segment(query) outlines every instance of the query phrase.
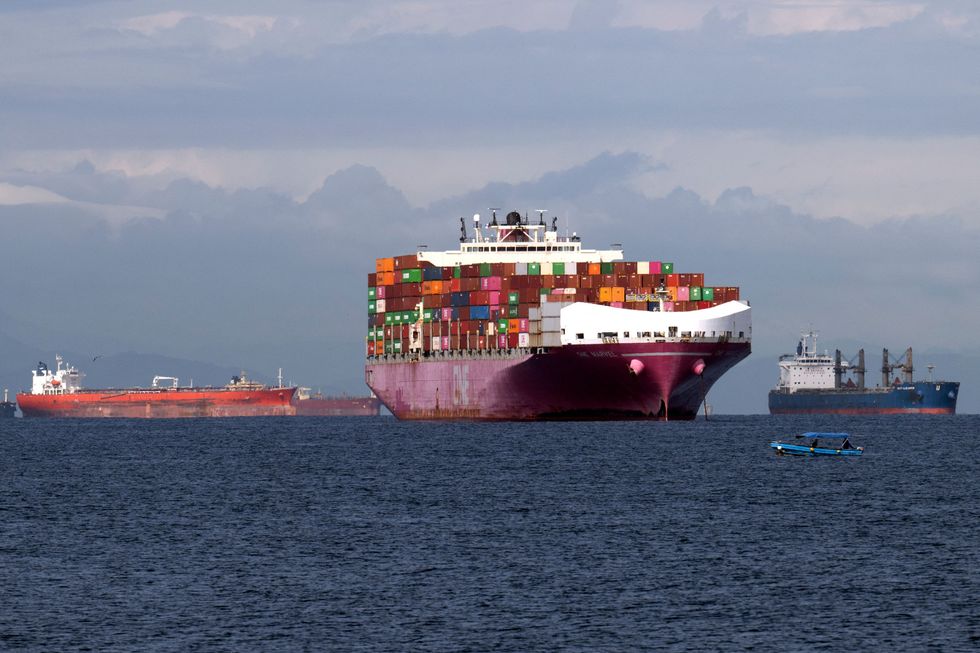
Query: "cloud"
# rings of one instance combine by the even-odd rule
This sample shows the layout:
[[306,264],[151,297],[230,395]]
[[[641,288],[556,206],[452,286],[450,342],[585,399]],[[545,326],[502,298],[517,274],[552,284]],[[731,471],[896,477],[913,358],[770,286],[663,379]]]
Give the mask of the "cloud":
[[5,205],[36,204],[64,202],[68,201],[66,198],[42,188],[34,186],[21,186],[0,182],[0,204]]

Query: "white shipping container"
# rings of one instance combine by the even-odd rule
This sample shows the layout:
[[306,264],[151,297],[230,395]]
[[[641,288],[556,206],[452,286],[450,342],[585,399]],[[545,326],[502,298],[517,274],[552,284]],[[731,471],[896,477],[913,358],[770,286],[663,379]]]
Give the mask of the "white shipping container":
[[541,347],[557,347],[561,346],[561,338],[560,334],[556,333],[543,333],[541,336]]
[[383,299],[376,299],[376,313],[382,313],[386,312],[385,305],[387,300]]
[[541,334],[541,320],[529,320],[529,332],[532,334]]
[[637,261],[637,274],[645,275],[650,274],[649,269],[650,271],[650,266],[648,261]]
[[541,262],[540,273],[542,275],[553,275],[553,266],[551,262]]
[[527,275],[527,263],[519,262],[516,265],[516,275]]
[[560,317],[546,317],[541,320],[541,328],[542,332],[547,333],[551,332],[556,333],[560,333]]
[[530,337],[529,333],[522,332],[518,334],[518,347],[530,347]]
[[440,351],[441,349],[442,338],[439,336],[431,336],[431,349],[434,351]]
[[530,306],[528,312],[528,319],[533,321],[541,319],[541,310],[539,306]]

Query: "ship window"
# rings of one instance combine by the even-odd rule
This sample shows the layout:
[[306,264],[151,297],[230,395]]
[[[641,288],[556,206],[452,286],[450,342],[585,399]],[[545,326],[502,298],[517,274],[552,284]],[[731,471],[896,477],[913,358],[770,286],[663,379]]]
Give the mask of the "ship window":
[[630,336],[630,332],[627,331],[623,333],[623,337],[625,338],[629,338]]
[[577,333],[576,336],[576,338],[580,340],[583,339],[584,339],[584,333]]
[[745,332],[741,331],[739,333],[739,338],[743,338],[744,337],[744,333]]

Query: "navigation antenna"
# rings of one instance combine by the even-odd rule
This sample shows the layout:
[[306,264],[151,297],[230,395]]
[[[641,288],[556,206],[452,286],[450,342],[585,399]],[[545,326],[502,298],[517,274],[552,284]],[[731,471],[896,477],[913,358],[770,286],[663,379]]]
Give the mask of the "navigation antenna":
[[545,209],[537,209],[536,211],[539,215],[539,226],[546,226],[543,217],[543,215],[549,210]]
[[501,209],[492,207],[488,207],[492,214],[492,220],[490,226],[495,227],[499,226],[497,220],[496,211]]
[[461,235],[459,239],[461,243],[466,241],[466,230],[465,219],[462,217],[460,217],[461,226],[460,227],[461,231]]
[[930,364],[927,365],[928,373],[928,379],[931,383],[933,380],[933,371],[936,365]]

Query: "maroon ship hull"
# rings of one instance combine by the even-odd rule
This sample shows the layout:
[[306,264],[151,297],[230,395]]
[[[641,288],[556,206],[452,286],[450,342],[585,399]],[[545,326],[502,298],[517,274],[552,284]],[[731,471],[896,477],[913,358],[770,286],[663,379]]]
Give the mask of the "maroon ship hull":
[[[508,355],[499,354],[422,357],[414,361],[401,359],[372,362],[366,366],[366,381],[385,406],[399,419],[545,420],[694,419],[711,385],[736,363],[750,354],[749,342],[662,342],[656,343],[578,345],[555,348],[538,354]],[[703,363],[703,373],[698,376],[699,363]]]

